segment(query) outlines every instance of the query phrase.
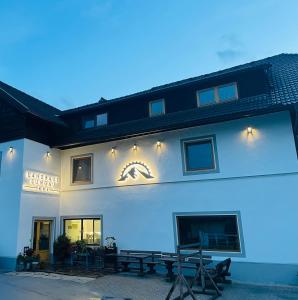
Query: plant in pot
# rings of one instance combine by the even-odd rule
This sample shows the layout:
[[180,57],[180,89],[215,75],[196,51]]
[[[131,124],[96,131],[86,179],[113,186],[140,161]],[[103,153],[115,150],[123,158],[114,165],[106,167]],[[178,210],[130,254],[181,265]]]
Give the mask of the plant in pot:
[[24,257],[24,264],[25,270],[31,270],[32,268],[32,262],[33,262],[35,258],[34,254],[34,250],[31,248],[27,248],[29,249],[26,249]]
[[24,271],[25,267],[25,259],[24,255],[23,255],[20,253],[19,253],[16,260],[16,265],[17,263],[16,270],[17,272],[22,271]]
[[105,268],[114,268],[114,270],[117,263],[117,257],[111,256],[107,256],[107,254],[113,254],[117,253],[117,248],[116,241],[115,237],[111,236],[107,236],[105,240],[105,251],[104,249],[105,255],[104,262]]
[[66,236],[65,235],[61,235],[55,240],[54,245],[54,257],[56,262],[63,263],[68,259],[70,258],[71,254],[71,243],[70,239]]

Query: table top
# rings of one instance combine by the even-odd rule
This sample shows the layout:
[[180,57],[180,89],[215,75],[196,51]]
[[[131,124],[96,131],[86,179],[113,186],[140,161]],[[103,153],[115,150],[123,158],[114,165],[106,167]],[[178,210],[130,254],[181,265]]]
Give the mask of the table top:
[[[189,257],[191,258],[183,259],[183,263],[189,263],[196,264],[200,263],[200,259],[198,258],[193,258]],[[176,257],[162,257],[161,260],[165,262],[169,262],[174,263],[178,261],[178,258]],[[210,264],[212,261],[213,260],[209,257],[204,258],[203,256],[203,263],[206,264]]]
[[115,253],[111,253],[113,254],[108,254],[105,256],[112,256],[117,257],[130,258],[143,259],[148,258],[153,256],[150,254],[136,254],[138,253],[134,254],[133,253],[131,254],[127,254]]

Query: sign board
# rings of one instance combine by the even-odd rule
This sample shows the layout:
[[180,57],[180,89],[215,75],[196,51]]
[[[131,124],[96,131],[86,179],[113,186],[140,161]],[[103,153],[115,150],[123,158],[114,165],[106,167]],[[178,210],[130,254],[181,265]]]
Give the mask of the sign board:
[[149,168],[145,163],[137,161],[136,161],[128,163],[125,167],[124,167],[118,180],[119,181],[125,181],[129,179],[136,180],[140,179],[141,178],[147,180],[154,178],[151,173],[150,169]]
[[24,175],[23,188],[24,191],[27,191],[40,193],[55,194],[59,194],[59,190],[60,182],[59,176],[57,176],[45,173],[28,170],[26,170]]

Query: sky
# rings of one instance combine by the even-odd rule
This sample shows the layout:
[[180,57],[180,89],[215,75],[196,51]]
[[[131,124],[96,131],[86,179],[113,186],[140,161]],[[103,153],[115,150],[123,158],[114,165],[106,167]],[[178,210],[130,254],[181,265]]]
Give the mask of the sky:
[[0,80],[21,90],[62,110],[96,102],[102,97],[110,99],[134,93],[167,83],[212,72],[217,70],[282,53],[298,53],[298,0],[253,0],[247,1],[237,0],[211,0],[207,1],[197,0],[37,0],[0,0]]

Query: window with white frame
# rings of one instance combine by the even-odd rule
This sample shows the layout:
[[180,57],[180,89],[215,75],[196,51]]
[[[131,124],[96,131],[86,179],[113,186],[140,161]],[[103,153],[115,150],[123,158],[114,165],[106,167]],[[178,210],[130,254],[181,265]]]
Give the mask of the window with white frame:
[[204,106],[219,103],[238,99],[238,94],[237,85],[235,82],[231,83],[230,83],[206,89],[200,90],[197,91],[197,98],[198,106]]
[[215,136],[209,136],[205,137],[186,139],[181,141],[182,152],[183,156],[183,170],[186,173],[203,172],[218,171],[217,155],[215,145]]
[[157,100],[156,100],[149,102],[149,113],[150,117],[157,116],[165,114],[165,103],[164,99],[159,99]]
[[224,252],[231,252],[240,253],[241,251],[238,213],[233,214],[215,214],[181,215],[176,215],[177,241],[179,245],[183,245],[199,243],[198,247],[191,247],[194,249],[200,248],[200,244],[203,250],[207,251]]
[[98,114],[96,117],[96,125],[98,126],[102,126],[107,125],[108,121],[108,114],[106,113],[101,113],[103,114]]
[[72,184],[88,184],[92,183],[92,170],[93,158],[92,154],[88,154],[88,155],[77,156],[71,158],[72,178]]

